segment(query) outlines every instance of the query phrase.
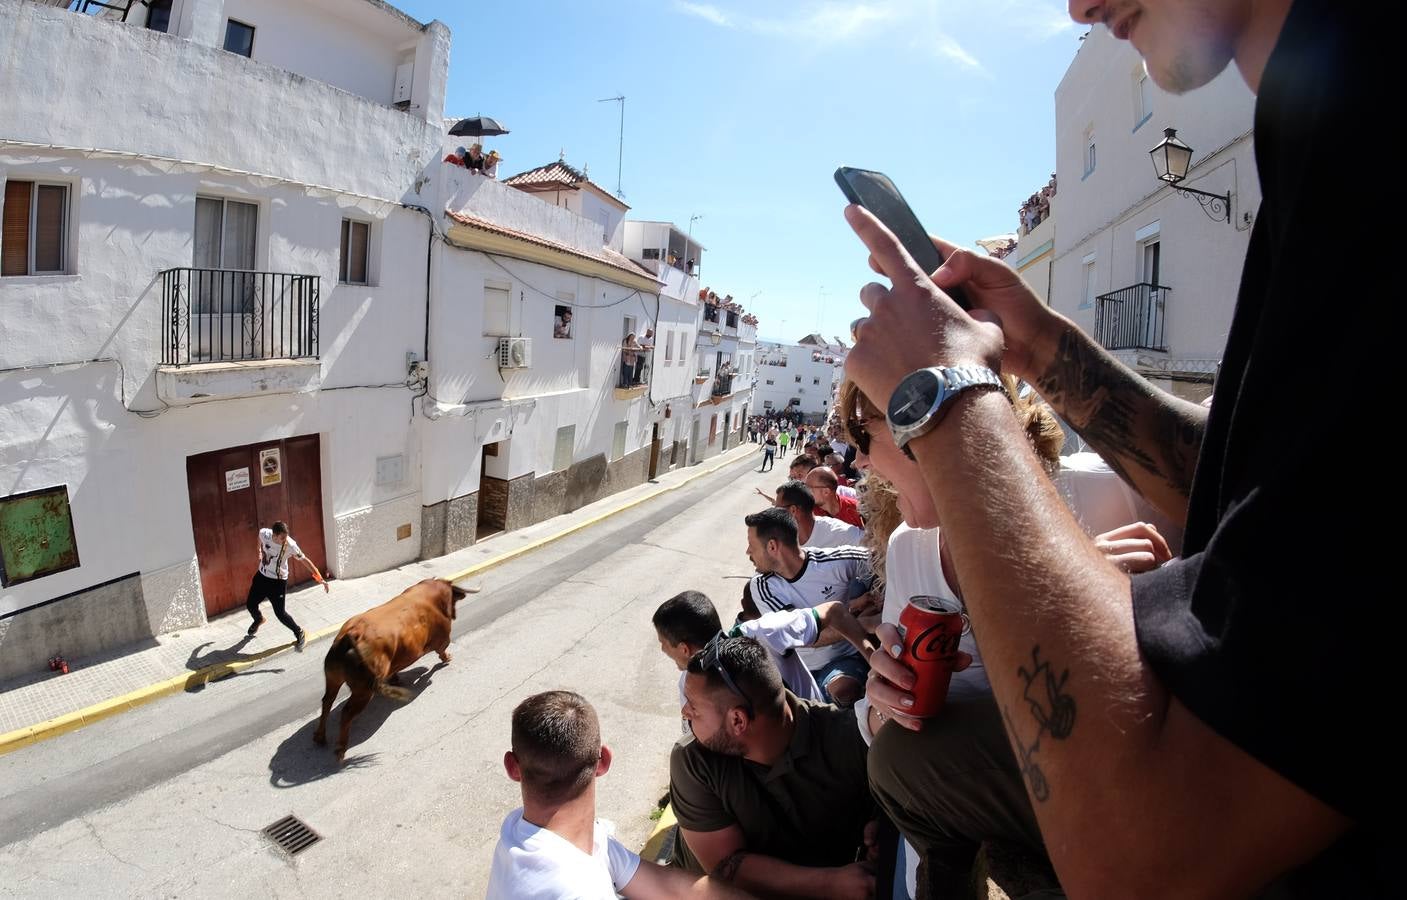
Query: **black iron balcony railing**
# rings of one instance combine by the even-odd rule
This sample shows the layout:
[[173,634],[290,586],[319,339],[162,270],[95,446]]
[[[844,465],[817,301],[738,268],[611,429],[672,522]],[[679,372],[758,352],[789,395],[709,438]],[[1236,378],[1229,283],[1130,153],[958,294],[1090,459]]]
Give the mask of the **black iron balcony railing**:
[[1170,290],[1167,286],[1148,283],[1140,283],[1096,297],[1096,338],[1103,347],[1110,350],[1140,349],[1166,351],[1165,320],[1165,301]]
[[645,386],[649,383],[653,358],[653,350],[640,348],[632,349],[623,346],[621,350],[621,363],[616,386],[619,390]]
[[162,271],[162,364],[169,365],[268,359],[318,358],[320,276],[224,269],[175,268]]
[[724,396],[732,393],[733,380],[735,375],[731,373],[721,373],[715,377],[712,389],[712,396]]

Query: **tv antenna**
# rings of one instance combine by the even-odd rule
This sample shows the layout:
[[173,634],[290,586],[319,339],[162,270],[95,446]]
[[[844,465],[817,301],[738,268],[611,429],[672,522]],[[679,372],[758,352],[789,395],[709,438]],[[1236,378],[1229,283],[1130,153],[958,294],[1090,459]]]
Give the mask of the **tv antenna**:
[[617,197],[623,197],[621,178],[623,155],[623,133],[624,119],[625,95],[619,95],[614,97],[601,99],[597,102],[618,102],[620,106],[619,142],[618,151],[618,171],[617,188],[616,193]]

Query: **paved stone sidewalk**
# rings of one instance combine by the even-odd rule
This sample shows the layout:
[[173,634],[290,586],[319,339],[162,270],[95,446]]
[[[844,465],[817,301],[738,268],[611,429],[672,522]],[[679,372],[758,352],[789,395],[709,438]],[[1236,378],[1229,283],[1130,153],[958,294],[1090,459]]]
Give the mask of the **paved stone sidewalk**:
[[[265,623],[255,638],[244,640],[250,618],[242,608],[225,614],[201,627],[167,634],[119,652],[70,661],[71,673],[61,676],[47,671],[0,683],[0,736],[61,717],[189,672],[193,686],[211,677],[198,671],[220,663],[249,662],[292,647],[292,636],[264,603]],[[662,474],[654,483],[644,483],[565,514],[517,531],[501,534],[448,555],[363,577],[331,582],[328,594],[317,584],[289,593],[287,608],[309,635],[339,625],[351,615],[383,602],[418,579],[453,574],[558,534],[757,453],[757,445],[745,443],[700,464]]]

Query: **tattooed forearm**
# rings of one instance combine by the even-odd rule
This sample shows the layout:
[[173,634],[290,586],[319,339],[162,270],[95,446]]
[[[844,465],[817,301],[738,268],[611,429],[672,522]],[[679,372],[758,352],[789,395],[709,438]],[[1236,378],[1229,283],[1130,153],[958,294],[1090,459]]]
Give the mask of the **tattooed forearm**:
[[727,857],[715,867],[711,874],[712,877],[724,882],[732,882],[735,878],[743,860],[748,854],[747,849],[739,849]]
[[1003,715],[1013,743],[1016,749],[1022,774],[1026,778],[1031,793],[1037,802],[1046,802],[1050,793],[1050,785],[1035,758],[1046,735],[1056,740],[1065,740],[1072,733],[1076,717],[1076,704],[1074,698],[1064,691],[1069,675],[1069,669],[1062,670],[1057,676],[1049,661],[1040,661],[1040,647],[1033,646],[1031,667],[1021,666],[1017,670],[1024,683],[1023,697],[1030,708],[1031,717],[1038,726],[1033,740],[1027,740],[1022,735],[1030,730],[1019,728],[1008,706],[1003,705]]
[[1200,412],[1162,393],[1126,369],[1090,337],[1072,326],[1062,334],[1055,357],[1036,383],[1037,390],[1074,429],[1097,450],[1125,481],[1155,502],[1159,493],[1181,499],[1184,504],[1189,493],[1206,421]]

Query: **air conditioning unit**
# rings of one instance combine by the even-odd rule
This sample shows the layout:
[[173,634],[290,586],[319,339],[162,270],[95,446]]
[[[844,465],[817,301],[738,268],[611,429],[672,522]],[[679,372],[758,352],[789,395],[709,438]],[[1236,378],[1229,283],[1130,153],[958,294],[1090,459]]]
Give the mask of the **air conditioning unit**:
[[498,364],[501,369],[520,368],[529,368],[531,364],[531,350],[532,342],[530,338],[501,337],[498,344]]

